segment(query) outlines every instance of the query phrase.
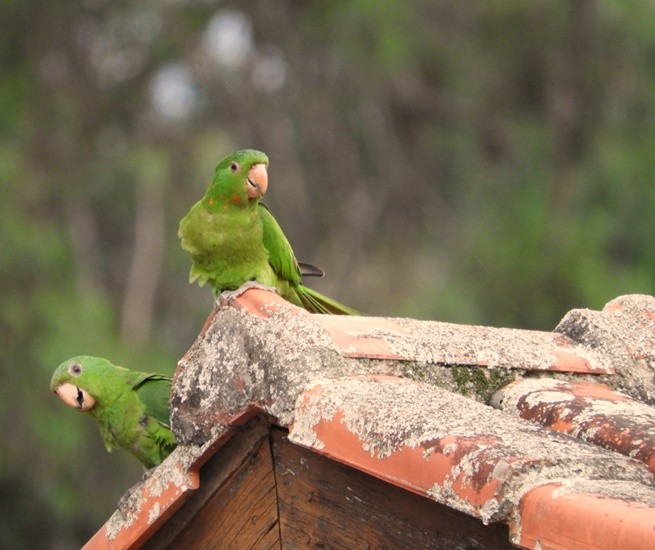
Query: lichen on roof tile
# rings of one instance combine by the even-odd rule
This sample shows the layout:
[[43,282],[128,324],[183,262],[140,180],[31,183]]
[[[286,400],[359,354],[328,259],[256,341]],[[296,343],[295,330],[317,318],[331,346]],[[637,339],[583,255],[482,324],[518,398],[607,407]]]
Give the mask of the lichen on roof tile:
[[338,376],[361,370],[361,366],[343,357],[328,333],[305,316],[279,309],[270,318],[261,318],[228,307],[218,311],[204,334],[198,338],[189,351],[180,362],[171,400],[172,410],[172,428],[178,439],[185,443],[202,443],[209,438],[214,425],[228,422],[234,416],[254,404],[278,420],[284,425],[290,421],[290,413],[297,396],[311,379],[329,376]]
[[[178,494],[195,486],[197,482],[193,477],[192,468],[201,456],[206,453],[211,442],[203,446],[178,446],[161,465],[152,470],[148,478],[137,483],[122,497],[116,510],[106,523],[107,540],[115,540],[121,531],[129,530],[134,527],[135,522],[141,521],[143,510],[147,512],[147,520],[149,524],[154,522],[163,510],[162,504],[157,500],[173,489],[173,493]],[[171,505],[172,501],[163,504]]]
[[566,314],[554,331],[564,334],[602,356],[616,368],[618,376],[609,377],[604,381],[612,387],[624,391],[633,397],[651,405],[655,405],[655,297],[644,295],[629,295],[619,297],[608,303],[602,311],[595,311],[587,309],[575,309]]
[[[544,424],[560,421],[556,428],[596,442],[605,438],[655,468],[653,409],[615,394],[603,402],[604,386],[594,383],[600,378],[612,387],[624,387],[630,396],[655,396],[655,299],[648,296],[624,296],[609,303],[601,313],[578,309],[566,316],[555,333],[468,326],[409,319],[309,315],[272,293],[260,291],[252,298],[238,298],[239,307],[219,307],[178,366],[171,399],[172,426],[180,445],[148,480],[133,487],[103,529],[101,537],[118,541],[130,530],[135,544],[166,519],[199,483],[199,468],[236,430],[234,426],[253,414],[263,413],[262,428],[266,434],[269,421],[290,430],[289,440],[369,474],[489,522],[510,522],[513,543],[521,541],[520,509],[540,510],[547,506],[556,526],[559,514],[577,498],[604,514],[603,499],[617,503],[625,510],[613,518],[615,533],[636,506],[647,510],[639,528],[646,536],[655,515],[655,482],[652,473],[640,462],[508,414],[534,409]],[[483,405],[492,391],[514,380],[493,401],[502,411]],[[539,519],[528,527],[530,543],[541,544]],[[538,371],[560,371],[547,380]],[[615,420],[617,431],[607,430],[609,417]],[[522,378],[527,370],[540,378]]]
[[568,479],[562,481],[559,488],[552,494],[555,498],[571,496],[581,493],[594,494],[604,497],[638,503],[655,508],[655,492],[652,486],[648,486],[641,483],[619,480],[606,480],[599,484],[596,480],[580,479]]
[[499,392],[493,401],[495,405],[510,413],[582,439],[642,461],[655,471],[655,408],[637,401],[604,385],[577,380],[566,381],[549,378],[517,380]]
[[[357,376],[345,379],[323,381],[309,388],[298,401],[295,419],[290,431],[291,440],[370,472],[386,472],[392,482],[400,483],[399,461],[412,460],[414,471],[405,481],[415,491],[421,468],[428,468],[427,479],[434,475],[434,481],[420,486],[423,493],[445,504],[470,513],[472,508],[485,521],[500,520],[525,491],[550,479],[566,479],[571,476],[589,479],[622,479],[649,484],[653,478],[641,464],[616,454],[579,442],[567,436],[545,431],[534,425],[452,393],[405,380],[388,377]],[[413,449],[421,449],[419,455],[407,452]],[[425,464],[415,461],[418,455]],[[439,470],[447,463],[447,470]]]

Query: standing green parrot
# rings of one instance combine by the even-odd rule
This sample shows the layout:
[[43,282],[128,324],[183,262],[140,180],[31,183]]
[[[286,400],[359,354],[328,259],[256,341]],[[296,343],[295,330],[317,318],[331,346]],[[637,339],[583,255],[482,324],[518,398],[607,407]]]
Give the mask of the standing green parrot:
[[216,167],[213,179],[203,198],[193,206],[180,223],[178,232],[182,246],[191,256],[190,283],[197,280],[200,286],[209,283],[216,296],[225,291],[234,291],[243,285],[273,287],[286,300],[313,313],[324,313],[358,315],[356,311],[301,284],[302,275],[322,275],[322,271],[307,264],[299,264],[287,239],[273,216],[260,200],[268,188],[268,157],[264,153],[254,150],[241,150],[226,157]]
[[158,465],[169,455],[177,445],[169,426],[169,400],[172,378],[157,374],[132,371],[115,365],[105,359],[88,356],[78,356],[65,361],[54,371],[49,388],[69,406],[83,412],[88,412],[97,422],[106,447],[109,452],[118,447],[130,452],[148,469]]

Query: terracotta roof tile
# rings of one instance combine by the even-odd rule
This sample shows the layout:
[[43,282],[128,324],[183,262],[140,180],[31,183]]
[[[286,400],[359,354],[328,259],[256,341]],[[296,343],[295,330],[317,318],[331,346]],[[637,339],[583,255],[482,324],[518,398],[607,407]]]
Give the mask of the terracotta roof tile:
[[[461,325],[442,322],[395,318],[326,316],[314,317],[314,322],[326,328],[345,357],[418,361],[464,366],[471,365],[496,368],[587,373],[613,373],[613,367],[591,349],[577,344],[565,335],[554,333],[479,326]],[[235,301],[234,307],[262,317],[269,317],[285,306],[275,295],[261,290],[252,290]],[[297,310],[297,314],[303,314],[303,310]]]
[[602,384],[583,381],[566,381],[547,378],[517,380],[500,391],[496,398],[503,410],[529,420],[535,421],[551,429],[572,435],[589,442],[637,459],[647,464],[655,474],[655,409],[637,401]]
[[611,487],[624,495],[617,497],[606,496],[604,488],[608,487],[607,483],[594,483],[593,491],[576,490],[557,484],[550,484],[537,487],[525,495],[519,505],[519,517],[510,524],[514,542],[526,548],[560,548],[564,549],[585,548],[604,548],[647,549],[653,546],[655,527],[655,504],[652,499],[652,490],[644,494],[643,486],[625,483]]
[[[313,316],[264,291],[248,290],[231,305],[214,311],[194,345],[178,365],[172,397],[172,427],[181,445],[129,499],[130,521],[125,521],[125,510],[118,510],[89,547],[106,547],[108,541],[141,541],[171,514],[193,489],[199,465],[222,445],[238,424],[255,414],[267,415],[277,426],[287,428],[292,442],[415,493],[489,522],[509,524],[513,542],[529,548],[585,548],[602,546],[609,541],[617,547],[646,548],[655,527],[655,479],[645,464],[653,461],[652,407],[638,401],[654,395],[652,375],[654,368],[655,298],[640,296],[618,298],[601,312],[578,310],[567,315],[555,333],[465,326],[407,319]],[[496,390],[495,403],[502,411],[484,404]],[[624,389],[626,396],[611,390]]]
[[395,484],[424,495],[476,516],[485,521],[507,521],[514,505],[526,491],[552,480],[608,479],[650,484],[652,476],[636,461],[586,445],[513,418],[456,394],[408,380],[377,376],[362,376],[323,381],[307,389],[299,398],[289,439]]
[[579,309],[570,311],[554,330],[565,335],[585,347],[593,350],[604,357],[607,363],[616,369],[617,376],[604,380],[610,387],[623,391],[636,399],[650,405],[655,405],[655,385],[653,377],[655,370],[655,297],[646,295],[629,295],[616,298],[607,304],[602,311]]

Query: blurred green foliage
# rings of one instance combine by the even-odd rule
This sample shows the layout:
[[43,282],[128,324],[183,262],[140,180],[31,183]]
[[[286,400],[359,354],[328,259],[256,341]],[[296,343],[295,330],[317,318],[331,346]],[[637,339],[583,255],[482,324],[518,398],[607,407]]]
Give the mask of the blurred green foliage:
[[75,354],[95,354],[132,368],[173,373],[176,361],[192,342],[211,306],[211,292],[187,284],[188,259],[178,246],[177,221],[201,195],[218,160],[236,148],[256,147],[271,157],[268,202],[302,259],[324,267],[328,276],[316,288],[361,310],[373,313],[550,330],[571,307],[599,308],[619,294],[655,292],[655,260],[651,242],[655,204],[655,6],[646,0],[453,3],[439,0],[302,2],[257,0],[210,2],[115,2],[92,0],[59,3],[25,0],[1,3],[0,52],[0,414],[4,427],[0,452],[0,528],[6,548],[69,548],[81,545],[109,516],[121,494],[140,477],[140,466],[123,453],[106,454],[93,422],[65,408],[47,391],[51,373],[60,362]]

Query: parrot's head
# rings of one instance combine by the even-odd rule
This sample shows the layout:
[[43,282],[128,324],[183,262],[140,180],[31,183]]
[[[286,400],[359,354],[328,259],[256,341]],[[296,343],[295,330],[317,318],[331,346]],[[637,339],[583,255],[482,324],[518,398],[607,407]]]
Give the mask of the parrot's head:
[[222,205],[245,205],[256,202],[263,196],[267,189],[268,183],[267,169],[269,161],[266,154],[255,150],[248,149],[235,152],[222,160],[216,168],[212,182],[204,198],[210,207],[216,208]]
[[111,385],[116,375],[116,369],[120,369],[107,360],[102,358],[87,356],[77,356],[62,363],[53,374],[49,388],[68,406],[83,412],[91,410],[102,398],[107,396],[107,390]]

